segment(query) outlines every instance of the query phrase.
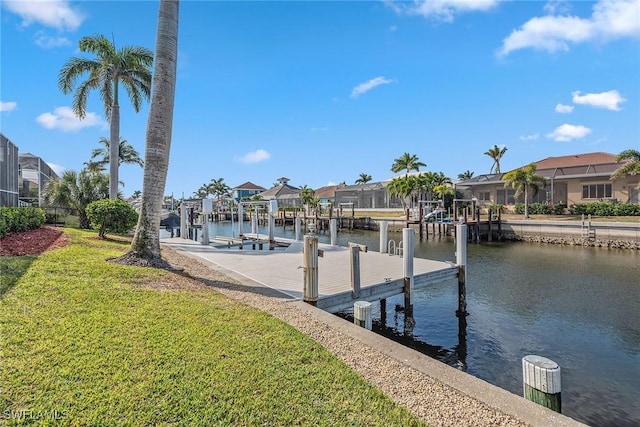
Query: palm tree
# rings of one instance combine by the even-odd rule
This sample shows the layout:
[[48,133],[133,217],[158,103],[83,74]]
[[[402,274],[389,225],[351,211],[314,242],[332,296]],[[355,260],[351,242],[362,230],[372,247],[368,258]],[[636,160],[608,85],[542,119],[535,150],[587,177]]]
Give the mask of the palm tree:
[[493,163],[489,173],[493,173],[494,169],[496,174],[500,174],[500,161],[502,157],[507,151],[507,147],[500,148],[496,144],[495,146],[484,153],[485,154],[492,158],[494,162]]
[[44,195],[44,204],[50,206],[63,207],[77,210],[78,214],[80,227],[87,229],[91,227],[85,211],[86,207],[92,202],[108,198],[109,194],[109,177],[105,174],[92,172],[86,169],[78,172],[71,170],[66,170],[60,178],[51,180],[45,187],[43,191]]
[[153,62],[153,53],[144,47],[128,46],[117,50],[114,44],[102,35],[82,37],[79,42],[79,51],[95,54],[95,59],[72,57],[63,66],[59,73],[58,84],[63,94],[69,94],[74,90],[79,79],[86,74],[88,75],[86,80],[78,84],[73,97],[72,109],[77,116],[82,119],[86,116],[86,107],[88,94],[92,90],[98,90],[105,107],[105,114],[110,123],[110,188],[109,195],[111,199],[116,199],[118,190],[118,171],[119,163],[114,160],[118,158],[118,141],[120,134],[119,86],[121,83],[131,101],[135,111],[139,112],[143,101],[148,100],[151,88],[151,73],[150,69]]
[[301,203],[304,205],[314,206],[314,198],[315,194],[314,190],[306,185],[302,185],[300,195]]
[[167,175],[171,141],[176,78],[179,0],[160,0],[156,41],[156,54],[153,81],[153,89],[146,134],[145,161],[143,181],[143,193],[138,222],[129,252],[121,257],[118,261],[129,264],[164,267],[169,266],[161,259],[159,232],[163,198]]
[[640,151],[633,149],[629,149],[621,152],[616,158],[616,162],[620,162],[624,160],[630,160],[619,168],[612,174],[611,179],[615,180],[624,177],[629,176],[640,175]]
[[460,181],[464,181],[469,180],[473,177],[474,174],[475,173],[469,170],[466,170],[465,172],[458,174],[458,178]]
[[546,181],[544,177],[536,175],[536,167],[533,162],[529,165],[506,173],[503,177],[505,187],[511,187],[515,189],[515,197],[518,197],[524,193],[525,219],[529,218],[528,211],[528,189],[531,188],[536,196],[538,191],[546,185]]
[[371,175],[364,173],[360,173],[359,177],[360,178],[356,179],[355,184],[366,184],[366,183],[371,181],[372,179]]
[[224,178],[217,179],[212,179],[209,189],[209,192],[217,197],[219,204],[221,199],[231,191],[231,188],[224,182]]
[[[123,163],[132,164],[136,164],[142,167],[144,166],[144,162],[140,157],[138,151],[125,140],[121,136],[118,149],[118,166],[122,165]],[[104,147],[97,148],[92,151],[91,158],[92,160],[98,158],[98,161],[91,161],[86,165],[95,168],[100,168],[104,169],[104,165],[109,164],[110,162],[110,140],[104,137],[101,137],[98,142]]]
[[425,163],[419,161],[417,155],[413,154],[413,155],[405,152],[400,158],[394,159],[394,163],[392,164],[391,171],[395,173],[405,170],[407,174],[413,170],[418,171],[420,167],[426,167]]
[[406,209],[406,199],[410,197],[414,193],[417,183],[417,178],[410,176],[404,176],[400,177],[393,178],[386,188],[390,197],[396,197],[400,198],[402,204],[403,210]]

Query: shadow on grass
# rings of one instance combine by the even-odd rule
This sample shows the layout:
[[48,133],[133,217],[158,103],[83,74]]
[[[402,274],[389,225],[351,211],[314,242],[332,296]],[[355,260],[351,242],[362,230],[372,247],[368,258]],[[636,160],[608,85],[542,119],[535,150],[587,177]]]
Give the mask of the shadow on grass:
[[30,256],[8,257],[0,257],[0,299],[2,299],[7,292],[12,288],[27,271],[37,256],[32,255]]

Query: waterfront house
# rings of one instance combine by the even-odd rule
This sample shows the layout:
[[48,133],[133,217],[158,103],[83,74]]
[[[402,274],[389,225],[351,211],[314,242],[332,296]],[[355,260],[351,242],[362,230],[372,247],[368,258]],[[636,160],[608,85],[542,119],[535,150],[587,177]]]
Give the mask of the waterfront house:
[[[589,153],[547,158],[534,162],[536,169],[536,174],[545,178],[547,182],[545,187],[535,195],[529,192],[529,203],[563,203],[569,206],[573,204],[601,201],[638,203],[640,191],[640,177],[632,176],[611,180],[612,175],[624,162],[616,163],[616,155],[602,152]],[[524,201],[521,196],[516,200],[514,188],[506,188],[503,178],[505,174],[484,174],[465,181],[456,183],[456,189],[464,194],[466,198],[476,198],[480,206],[495,204],[511,206]]]
[[278,184],[271,188],[258,194],[262,200],[276,200],[279,207],[290,207],[294,206],[298,207],[302,206],[300,195],[301,189],[288,184],[289,179],[282,177],[277,180]]
[[239,201],[245,198],[250,198],[257,194],[258,194],[267,190],[263,187],[255,184],[249,181],[233,188],[232,189],[232,197],[235,201]]
[[387,186],[391,180],[379,182],[371,182],[363,184],[346,185],[335,190],[335,199],[336,207],[343,206],[350,206],[352,203],[354,208],[363,209],[397,208],[402,206],[400,200],[394,197],[389,197],[387,190]]

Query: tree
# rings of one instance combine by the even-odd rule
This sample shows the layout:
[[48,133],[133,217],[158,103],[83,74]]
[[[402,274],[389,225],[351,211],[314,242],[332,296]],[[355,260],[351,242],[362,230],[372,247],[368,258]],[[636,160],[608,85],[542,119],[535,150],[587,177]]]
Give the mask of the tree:
[[640,151],[633,149],[629,149],[621,152],[616,158],[616,162],[620,162],[624,160],[630,160],[619,168],[612,174],[611,179],[613,180],[628,176],[640,175]]
[[475,173],[469,170],[466,170],[465,172],[458,174],[458,178],[460,181],[464,181],[469,180],[473,177],[474,174]]
[[496,174],[500,174],[500,161],[502,157],[507,151],[507,147],[500,148],[496,144],[495,146],[484,153],[485,154],[492,158],[494,162],[493,163],[489,173],[493,173],[494,169]]
[[536,167],[534,163],[531,163],[530,165],[508,172],[503,176],[504,184],[505,187],[511,187],[515,189],[515,197],[518,197],[524,193],[525,219],[529,218],[528,209],[528,189],[531,188],[535,196],[540,189],[546,185],[546,179],[536,174]]
[[219,204],[223,196],[227,196],[232,189],[224,182],[224,178],[220,178],[216,179],[212,179],[210,185],[209,192],[217,197]]
[[300,197],[302,205],[313,205],[314,197],[315,194],[313,189],[309,187],[305,185],[301,188]]
[[413,154],[413,155],[405,152],[401,157],[394,159],[394,163],[392,164],[391,171],[395,173],[405,170],[407,174],[413,170],[418,171],[420,167],[426,167],[425,163],[419,161],[417,155]]
[[159,234],[163,198],[166,181],[171,141],[176,78],[179,0],[160,0],[156,41],[156,54],[153,81],[153,91],[146,134],[145,161],[143,180],[143,192],[138,221],[129,251],[115,262],[119,263],[163,267],[168,267],[167,263],[161,259]]
[[[58,84],[63,94],[69,94],[75,89],[72,106],[74,113],[81,119],[86,116],[86,108],[88,93],[93,90],[98,90],[105,107],[105,115],[110,123],[110,145],[109,153],[110,174],[109,198],[113,199],[117,198],[118,188],[118,172],[119,162],[114,160],[119,158],[118,152],[120,133],[119,86],[122,85],[130,99],[135,111],[139,112],[143,101],[148,100],[151,88],[151,66],[153,62],[153,53],[144,47],[128,46],[117,50],[114,44],[102,35],[82,37],[79,42],[79,51],[95,54],[95,59],[75,57],[70,58],[63,66],[59,73]],[[76,82],[86,74],[86,80],[78,84],[76,89]]]
[[388,192],[390,197],[396,197],[400,198],[403,209],[406,209],[407,203],[407,199],[414,193],[417,183],[417,179],[414,177],[405,175],[405,176],[393,178],[386,188]]
[[143,193],[139,190],[137,190],[133,192],[131,197],[134,199],[139,199],[142,194]]
[[92,202],[109,198],[109,179],[106,174],[98,173],[84,169],[78,173],[72,170],[66,170],[60,178],[50,181],[43,190],[45,204],[49,206],[58,206],[77,210],[79,219],[79,224],[81,228],[88,229],[90,224],[86,214],[86,207]]
[[214,194],[212,192],[212,185],[210,184],[203,184],[200,188],[193,193],[194,197],[202,199],[207,198],[210,194]]
[[369,175],[365,173],[360,173],[359,177],[360,178],[356,179],[355,184],[366,184],[366,183],[371,181],[372,179],[371,175]]
[[103,240],[108,232],[119,234],[125,234],[132,230],[137,223],[138,215],[131,205],[120,199],[113,200],[109,199],[104,199],[90,203],[86,208],[86,214],[92,228],[99,231],[98,237]]
[[[132,164],[136,164],[143,167],[144,163],[136,149],[125,140],[121,136],[118,149],[118,166],[122,165],[123,163]],[[110,148],[110,140],[104,137],[100,137],[99,142],[103,147],[97,148],[92,151],[91,158],[92,160],[97,158],[99,161],[91,161],[90,165],[103,169],[105,165],[109,164]]]

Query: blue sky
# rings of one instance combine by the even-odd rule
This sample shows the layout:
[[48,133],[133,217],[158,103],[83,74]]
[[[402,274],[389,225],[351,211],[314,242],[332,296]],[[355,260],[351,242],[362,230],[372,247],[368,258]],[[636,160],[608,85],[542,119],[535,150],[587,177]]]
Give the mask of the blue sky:
[[[508,147],[500,165],[503,172],[548,157],[599,151],[616,154],[628,148],[640,149],[640,0],[558,1],[435,0],[431,1],[268,1],[259,2],[181,1],[176,96],[171,153],[165,194],[190,196],[202,185],[220,177],[232,187],[250,181],[268,188],[283,175],[294,185],[316,187],[344,182],[351,184],[364,172],[378,181],[392,177],[391,163],[405,152],[417,155],[429,171],[442,172],[455,179],[460,172],[488,173],[493,161],[483,153],[495,145]],[[78,121],[70,111],[72,96],[62,94],[57,85],[58,71],[71,56],[80,56],[77,40],[86,35],[105,34],[118,46],[139,45],[154,49],[158,1],[1,1],[0,131],[25,152],[40,156],[57,170],[80,170],[101,138],[110,135],[98,93],[90,94],[85,121]],[[144,155],[148,104],[136,115],[127,99],[121,101],[121,136]],[[119,170],[125,196],[142,189],[142,168],[124,164]]]

